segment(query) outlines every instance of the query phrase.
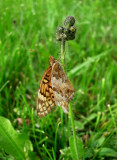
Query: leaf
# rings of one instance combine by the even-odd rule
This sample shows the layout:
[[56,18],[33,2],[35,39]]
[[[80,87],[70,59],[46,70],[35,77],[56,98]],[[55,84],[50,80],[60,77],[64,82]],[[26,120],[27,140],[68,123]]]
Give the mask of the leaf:
[[91,113],[93,114],[89,115],[90,116],[86,118],[86,120],[83,125],[85,125],[97,117],[97,113]]
[[83,144],[81,140],[79,140],[81,139],[77,137],[77,149],[76,147],[74,139],[74,137],[71,137],[69,138],[70,148],[73,160],[78,160],[78,157],[80,157],[80,160],[84,159],[83,158],[84,152],[83,148]]
[[115,157],[117,158],[117,151],[114,150],[110,148],[102,148],[99,153],[100,156]]
[[60,150],[61,156],[61,157],[65,157],[63,158],[68,157],[66,158],[70,157],[71,157],[70,148],[66,147],[65,148]]
[[29,152],[28,154],[30,158],[30,160],[41,160],[41,157],[40,159],[37,155],[36,157],[36,153],[34,152]]
[[103,52],[100,54],[93,57],[88,58],[85,62],[80,65],[77,65],[76,67],[69,71],[68,75],[67,73],[68,77],[71,75],[75,75],[74,76],[78,74],[76,73],[80,72],[78,71],[85,67],[87,67],[92,63],[96,61],[96,60],[101,58],[102,57],[107,55],[108,53],[109,55],[110,50]]
[[[6,151],[4,152],[8,152],[7,153],[12,155],[12,156],[16,157],[16,159],[24,160],[25,159],[25,155],[24,148],[26,152],[28,150],[30,149],[31,151],[32,145],[27,136],[23,134],[21,134],[15,131],[9,120],[5,118],[0,116],[0,147]],[[28,145],[28,149],[27,147]]]
[[85,156],[84,154],[86,160],[87,157],[88,158],[92,159],[90,158],[93,157],[94,152],[92,148],[87,147],[86,149],[85,147],[85,154],[84,152]]
[[93,149],[94,148],[98,148],[102,146],[105,140],[105,137],[101,136],[103,137],[98,138],[100,139],[95,139],[92,144]]
[[80,130],[84,129],[84,125],[80,122],[78,121],[74,121],[75,123],[75,129]]

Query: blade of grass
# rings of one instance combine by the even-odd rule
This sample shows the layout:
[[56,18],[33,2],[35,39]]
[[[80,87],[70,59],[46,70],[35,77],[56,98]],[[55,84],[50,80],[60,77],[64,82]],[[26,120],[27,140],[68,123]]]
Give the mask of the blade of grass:
[[75,153],[74,158],[75,156],[75,160],[80,160],[79,157],[78,149],[76,135],[75,126],[73,116],[71,104],[69,104],[69,117],[71,121],[73,133],[73,137],[74,143],[75,152],[73,153]]
[[53,159],[51,155],[45,145],[43,143],[43,147],[46,152],[48,155],[50,159],[50,160],[54,160]]

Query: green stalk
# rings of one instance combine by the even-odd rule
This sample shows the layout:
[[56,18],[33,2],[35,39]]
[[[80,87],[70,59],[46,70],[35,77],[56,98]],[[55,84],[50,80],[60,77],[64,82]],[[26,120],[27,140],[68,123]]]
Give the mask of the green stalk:
[[[69,102],[69,118],[71,121],[73,133],[74,143],[75,147],[74,145],[76,156],[77,154],[77,160],[80,160],[78,152],[77,140],[76,136],[75,127],[73,116],[71,104]],[[64,38],[61,42],[61,62],[63,66],[64,69],[65,63],[65,42]],[[63,120],[63,117],[62,118]]]
[[65,61],[65,42],[64,38],[61,42],[61,62],[63,66],[64,69]]
[[[64,62],[65,58],[65,41],[64,38],[61,42],[61,62],[63,66],[63,70],[64,68],[65,60]],[[62,107],[61,109],[61,123],[62,129],[63,127],[63,115],[64,117]],[[63,128],[62,134],[63,136],[64,134],[64,129]]]
[[69,103],[69,113],[70,113],[69,117],[71,121],[73,133],[74,144],[75,152],[77,156],[77,160],[80,160],[78,152],[77,140],[76,136],[75,127],[73,115],[72,110],[71,103]]

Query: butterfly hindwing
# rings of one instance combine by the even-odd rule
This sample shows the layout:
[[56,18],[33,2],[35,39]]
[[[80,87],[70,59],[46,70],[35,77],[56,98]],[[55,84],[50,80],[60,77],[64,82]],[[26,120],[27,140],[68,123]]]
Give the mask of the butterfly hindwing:
[[58,62],[56,62],[52,67],[51,81],[52,83],[53,92],[54,94],[55,104],[62,107],[63,111],[66,113],[68,113],[68,107],[69,101],[73,98],[74,94],[74,89],[70,81],[63,70],[60,63]]
[[37,113],[39,117],[42,117],[47,115],[55,105],[54,96],[51,83],[51,75],[52,67],[50,67],[52,66],[48,67],[43,76],[41,80],[37,96]]

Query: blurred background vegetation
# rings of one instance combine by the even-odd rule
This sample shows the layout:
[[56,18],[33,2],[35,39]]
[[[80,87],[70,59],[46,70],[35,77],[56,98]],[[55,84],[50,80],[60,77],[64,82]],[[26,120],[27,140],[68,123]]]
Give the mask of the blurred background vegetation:
[[[14,0],[1,0],[0,3],[0,116],[9,119],[15,130],[25,135],[29,138],[32,145],[33,151],[38,159],[42,159],[46,160],[50,159],[59,160],[63,159],[67,160],[76,159],[74,151],[74,146],[69,142],[73,131],[71,125],[70,118],[61,111],[60,107],[56,107],[49,115],[40,119],[36,114],[36,101],[37,93],[41,77],[49,64],[48,61],[49,56],[53,56],[57,59],[60,52],[60,43],[55,41],[55,32],[57,27],[62,25],[65,18],[70,15],[75,17],[76,21],[75,26],[77,28],[76,39],[67,43],[66,48],[66,73],[74,86],[75,90],[75,96],[71,104],[74,118],[75,130],[78,141],[80,145],[77,149],[78,154],[80,154],[81,159],[88,159],[97,160],[106,159],[111,160],[117,158],[117,0],[83,0],[75,0],[57,1],[53,0],[49,1],[35,0],[18,1]],[[13,159],[12,154],[8,154],[3,146],[0,146],[0,159]],[[48,51],[46,51],[41,39],[42,38]],[[40,54],[30,51],[32,49],[40,53]]]

